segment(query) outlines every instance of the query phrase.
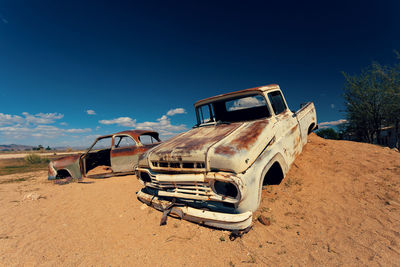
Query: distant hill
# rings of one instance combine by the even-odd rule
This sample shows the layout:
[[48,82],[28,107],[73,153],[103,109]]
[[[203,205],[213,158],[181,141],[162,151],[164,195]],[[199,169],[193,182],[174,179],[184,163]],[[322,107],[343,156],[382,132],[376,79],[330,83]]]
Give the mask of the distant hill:
[[9,151],[14,150],[12,151],[17,151],[32,150],[33,147],[34,149],[34,146],[24,145],[15,144],[11,144],[9,145],[0,145],[0,151]]
[[[33,146],[16,144],[11,144],[7,145],[3,144],[0,144],[0,151],[23,151],[32,150],[33,148],[37,148],[37,146]],[[57,147],[51,147],[51,150],[61,151],[69,149],[78,150],[85,150],[89,147],[77,146],[70,147],[64,146],[59,146]]]

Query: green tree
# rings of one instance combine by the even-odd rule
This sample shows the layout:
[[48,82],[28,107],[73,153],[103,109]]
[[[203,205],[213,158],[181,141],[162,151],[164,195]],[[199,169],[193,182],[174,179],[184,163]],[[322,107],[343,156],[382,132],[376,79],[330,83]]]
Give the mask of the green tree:
[[390,66],[383,66],[377,63],[374,63],[366,69],[362,71],[360,75],[350,75],[343,73],[346,80],[344,90],[345,108],[347,122],[345,126],[345,132],[353,139],[366,142],[373,143],[375,138],[379,141],[381,130],[384,126],[396,125],[397,129],[399,125],[400,98],[399,89],[399,85],[400,81],[399,76],[400,65]]
[[[385,114],[384,119],[385,126],[393,126],[396,140],[395,141],[395,147],[400,148],[399,140],[400,122],[400,64],[398,63],[391,67],[383,66],[379,66],[379,70],[385,78],[386,86],[387,87],[386,104],[384,114]],[[397,57],[400,61],[400,55],[396,50]]]
[[315,133],[319,136],[326,139],[331,139],[336,140],[340,139],[339,133],[332,128],[324,128],[319,130]]

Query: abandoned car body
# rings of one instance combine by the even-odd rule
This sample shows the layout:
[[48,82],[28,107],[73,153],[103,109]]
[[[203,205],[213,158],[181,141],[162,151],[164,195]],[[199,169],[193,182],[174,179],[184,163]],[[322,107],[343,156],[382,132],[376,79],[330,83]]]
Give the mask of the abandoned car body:
[[[146,151],[160,143],[159,135],[157,132],[141,130],[129,130],[110,135],[98,137],[86,153],[82,153],[62,158],[49,163],[48,174],[48,179],[51,180],[59,178],[65,178],[70,177],[78,179],[83,177],[96,178],[102,178],[133,173],[137,165],[139,156]],[[88,175],[88,172],[99,166],[107,166],[111,172]]]
[[296,114],[290,111],[278,85],[269,85],[225,94],[198,101],[194,104],[198,123],[194,128],[169,140],[145,153],[140,157],[136,176],[145,187],[136,194],[140,200],[158,209],[188,220],[214,227],[235,230],[245,229],[251,225],[253,212],[259,207],[263,185],[280,183],[295,158],[302,150],[303,145],[307,142],[307,136],[317,125],[314,103],[306,103]]

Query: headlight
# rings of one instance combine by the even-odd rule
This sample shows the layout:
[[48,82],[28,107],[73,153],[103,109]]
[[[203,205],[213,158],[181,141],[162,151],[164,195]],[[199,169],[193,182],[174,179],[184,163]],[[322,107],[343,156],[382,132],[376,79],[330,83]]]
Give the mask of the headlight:
[[239,192],[238,191],[237,187],[232,183],[227,182],[215,181],[213,185],[214,192],[220,195],[227,197],[233,198],[237,198]]

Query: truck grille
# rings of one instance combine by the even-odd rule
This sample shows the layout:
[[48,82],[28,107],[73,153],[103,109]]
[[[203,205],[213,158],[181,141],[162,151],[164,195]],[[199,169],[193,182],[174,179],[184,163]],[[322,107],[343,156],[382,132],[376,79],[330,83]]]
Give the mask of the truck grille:
[[181,170],[188,169],[186,170],[200,169],[204,169],[205,167],[205,163],[203,162],[174,162],[156,161],[151,161],[152,165],[154,168],[158,168],[177,169]]
[[175,193],[194,195],[201,196],[208,196],[213,195],[213,193],[211,189],[208,184],[209,183],[199,182],[188,182],[182,183],[184,182],[177,183],[167,182],[163,182],[155,181],[153,178],[152,181],[151,185],[148,184],[148,186],[161,190],[168,192]]

